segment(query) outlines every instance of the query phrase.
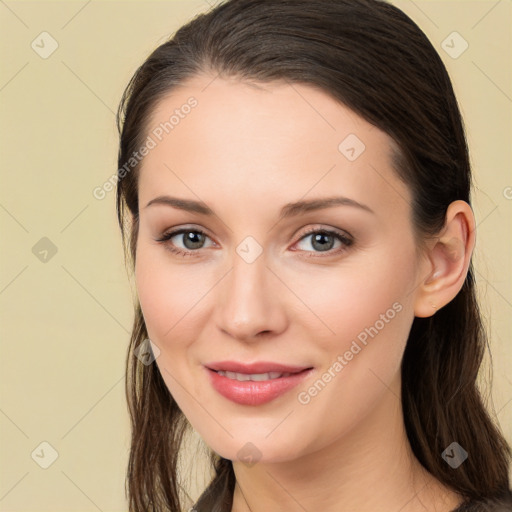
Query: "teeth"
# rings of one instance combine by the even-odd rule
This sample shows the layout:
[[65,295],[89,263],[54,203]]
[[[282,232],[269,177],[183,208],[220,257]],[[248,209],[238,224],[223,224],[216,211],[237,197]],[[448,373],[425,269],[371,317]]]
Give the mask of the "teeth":
[[216,372],[222,376],[232,379],[240,381],[262,381],[280,378],[289,376],[291,373],[272,372],[256,374],[243,374],[234,372],[224,371],[219,371]]

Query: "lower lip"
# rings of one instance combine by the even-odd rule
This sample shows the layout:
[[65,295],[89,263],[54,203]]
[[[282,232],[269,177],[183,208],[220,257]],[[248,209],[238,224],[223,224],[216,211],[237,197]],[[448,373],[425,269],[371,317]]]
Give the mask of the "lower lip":
[[314,370],[310,369],[284,377],[262,381],[240,381],[223,376],[214,371],[207,368],[212,385],[216,391],[226,398],[238,404],[255,406],[267,403],[282,395],[296,386],[310,374]]

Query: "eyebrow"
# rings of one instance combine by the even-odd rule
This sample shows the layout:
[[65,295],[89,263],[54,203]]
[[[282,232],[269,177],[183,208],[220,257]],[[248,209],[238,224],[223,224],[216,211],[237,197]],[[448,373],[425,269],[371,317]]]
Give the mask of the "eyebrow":
[[[349,206],[361,209],[373,214],[376,213],[368,206],[346,197],[336,196],[338,197],[332,197],[298,201],[286,204],[281,209],[279,217],[280,220],[313,211],[339,206]],[[213,217],[214,213],[205,203],[198,201],[173,197],[165,195],[157,197],[149,201],[146,208],[152,205],[165,205],[190,212]]]

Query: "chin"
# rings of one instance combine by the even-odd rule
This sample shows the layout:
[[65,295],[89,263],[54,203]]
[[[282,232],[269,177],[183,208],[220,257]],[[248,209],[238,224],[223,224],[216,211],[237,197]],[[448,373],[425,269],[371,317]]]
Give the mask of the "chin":
[[253,437],[252,441],[249,436],[241,436],[224,443],[208,443],[207,438],[205,442],[217,454],[236,463],[240,463],[250,467],[258,463],[270,464],[288,462],[295,460],[300,456],[296,442],[290,439],[285,446],[280,439],[265,439],[259,440]]

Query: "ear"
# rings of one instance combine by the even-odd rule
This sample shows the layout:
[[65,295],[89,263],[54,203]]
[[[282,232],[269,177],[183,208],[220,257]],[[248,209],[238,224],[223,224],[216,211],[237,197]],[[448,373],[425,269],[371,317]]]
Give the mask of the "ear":
[[451,203],[447,210],[444,227],[433,243],[428,246],[426,257],[427,264],[422,270],[425,276],[417,287],[414,308],[416,317],[430,317],[447,304],[458,294],[464,283],[470,263],[475,243],[475,219],[470,205],[464,201],[458,200]]

